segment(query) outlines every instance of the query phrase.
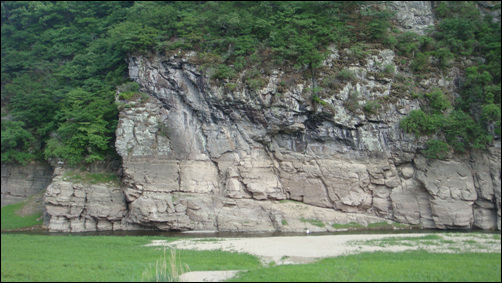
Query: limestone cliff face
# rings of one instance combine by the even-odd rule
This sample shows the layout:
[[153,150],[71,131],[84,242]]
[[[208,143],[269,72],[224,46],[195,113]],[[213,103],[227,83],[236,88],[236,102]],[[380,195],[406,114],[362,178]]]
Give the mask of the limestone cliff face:
[[[281,206],[281,200],[294,200],[325,211],[325,217],[313,218],[332,223],[395,221],[431,228],[500,228],[500,148],[492,148],[486,153],[473,153],[470,159],[442,161],[426,159],[418,154],[421,143],[400,130],[398,123],[410,111],[419,107],[406,91],[394,96],[394,78],[376,78],[371,75],[380,66],[393,59],[393,51],[382,49],[367,59],[365,67],[356,63],[348,66],[358,77],[357,82],[343,82],[322,105],[312,102],[306,88],[313,88],[312,82],[304,81],[292,85],[277,96],[278,89],[285,76],[280,70],[272,70],[263,89],[247,89],[242,83],[230,90],[223,84],[217,85],[190,62],[190,54],[178,57],[131,57],[129,63],[131,78],[138,82],[150,96],[133,102],[121,112],[117,136],[117,150],[123,158],[125,193],[129,207],[128,222],[164,229],[238,231],[299,230],[286,224],[302,218],[301,213],[288,211]],[[362,104],[376,97],[388,97],[392,102],[385,105],[376,113],[349,112],[344,105],[354,91],[360,94],[358,102]],[[438,76],[422,83],[425,88],[440,84],[447,88],[453,88],[452,81]],[[325,64],[326,68],[344,57],[336,52]],[[330,212],[351,215],[350,220],[328,216]],[[329,228],[311,227],[311,230],[329,230]]]
[[51,182],[53,169],[49,164],[41,163],[36,163],[28,164],[25,166],[2,163],[1,166],[1,206],[20,202],[31,196],[44,191]]
[[[141,229],[235,231],[333,231],[336,224],[358,223],[365,226],[374,222],[393,221],[429,228],[464,228],[501,229],[500,140],[488,150],[450,158],[446,161],[425,159],[420,153],[424,141],[404,132],[399,127],[399,121],[412,110],[419,108],[419,103],[403,83],[410,75],[404,67],[398,66],[396,73],[385,73],[383,67],[396,61],[394,51],[373,49],[366,58],[355,61],[350,51],[331,46],[331,54],[313,78],[304,80],[282,70],[261,70],[259,77],[264,83],[262,87],[252,88],[243,83],[244,70],[236,82],[217,82],[211,78],[211,70],[202,72],[193,53],[164,56],[130,56],[129,61],[129,75],[147,95],[123,103],[116,135],[116,150],[122,158],[123,187],[84,187],[65,183],[61,177],[51,184],[46,194],[47,212],[52,216],[48,229],[59,231],[106,230]],[[395,2],[387,4],[399,12],[401,27],[419,32],[433,21],[430,2]],[[438,86],[455,92],[460,70],[454,66],[445,72],[425,78],[416,84],[416,91],[427,92]],[[349,80],[336,78],[333,74],[345,67],[356,76]],[[322,85],[325,90],[314,99],[313,90]],[[375,102],[381,104],[380,108],[372,108]]]

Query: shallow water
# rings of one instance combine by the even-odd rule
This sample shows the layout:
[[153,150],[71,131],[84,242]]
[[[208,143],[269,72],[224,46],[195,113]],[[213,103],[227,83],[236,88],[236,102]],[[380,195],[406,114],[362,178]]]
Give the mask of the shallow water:
[[200,232],[158,231],[106,231],[88,232],[70,233],[39,231],[24,231],[2,232],[2,234],[25,234],[38,235],[61,236],[65,236],[69,235],[76,236],[147,236],[166,237],[189,238],[232,238],[255,237],[308,236],[337,235],[354,235],[377,234],[394,234],[415,233],[419,234],[426,233],[476,233],[497,234],[501,234],[501,231],[472,229],[452,230],[428,229],[398,229],[394,230],[388,229],[367,229],[365,230],[354,230],[331,232],[304,233],[292,232]]

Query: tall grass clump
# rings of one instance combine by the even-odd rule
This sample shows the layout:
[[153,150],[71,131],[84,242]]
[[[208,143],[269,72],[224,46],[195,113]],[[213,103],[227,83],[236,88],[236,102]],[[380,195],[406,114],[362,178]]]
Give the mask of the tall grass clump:
[[164,247],[163,255],[160,260],[156,261],[155,267],[150,264],[148,268],[143,272],[142,277],[142,282],[181,282],[180,277],[183,273],[191,271],[190,270],[187,264],[182,265],[177,259],[176,250],[171,248],[170,252],[170,256],[168,260],[166,257],[166,250]]

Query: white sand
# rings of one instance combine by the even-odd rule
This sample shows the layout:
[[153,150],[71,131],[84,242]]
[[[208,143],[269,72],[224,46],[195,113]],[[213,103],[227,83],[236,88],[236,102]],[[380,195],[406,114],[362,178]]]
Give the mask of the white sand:
[[[318,236],[312,235],[289,237],[266,237],[244,238],[219,238],[215,239],[201,238],[184,239],[168,243],[167,241],[157,240],[146,246],[164,246],[179,249],[202,250],[218,250],[248,253],[259,257],[265,266],[272,261],[278,264],[295,264],[312,262],[318,259],[362,252],[385,251],[397,252],[422,248],[430,251],[443,252],[477,251],[488,252],[501,252],[501,243],[500,239],[494,241],[493,237],[481,234],[456,233],[438,234],[444,241],[424,241],[424,243],[413,241],[411,245],[406,245],[406,241],[391,245],[363,243],[364,241],[375,240],[392,237],[421,237],[431,234],[415,234],[383,234],[361,235],[326,235]],[[200,272],[190,272],[183,275],[182,280],[189,281],[195,281],[218,282],[236,275],[236,271],[212,271]],[[465,243],[470,240],[470,244]]]

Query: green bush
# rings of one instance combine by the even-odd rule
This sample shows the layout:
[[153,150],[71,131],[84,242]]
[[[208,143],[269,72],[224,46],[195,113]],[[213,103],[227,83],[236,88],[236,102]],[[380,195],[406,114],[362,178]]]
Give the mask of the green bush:
[[154,46],[156,38],[159,36],[159,31],[155,28],[147,26],[142,23],[128,22],[124,22],[119,24],[109,31],[109,35],[110,39],[114,42],[116,47],[128,53],[140,50],[146,51],[150,49]]
[[431,115],[427,114],[421,110],[411,110],[409,115],[400,121],[400,127],[406,132],[415,134],[416,138],[423,134],[427,135],[435,133],[439,128],[440,121],[441,121],[440,116]]
[[122,84],[116,87],[119,92],[138,92],[140,88],[140,85],[136,82],[127,82]]
[[350,81],[355,79],[356,78],[354,73],[350,70],[348,69],[344,69],[337,73],[336,77],[341,80]]
[[361,44],[353,44],[349,49],[349,50],[351,54],[352,55],[358,59],[362,59],[366,57],[371,53],[368,52],[363,50],[363,47],[365,47]]
[[231,79],[235,77],[236,75],[236,73],[234,69],[226,65],[222,64],[219,64],[215,69],[211,77],[211,78],[221,80]]
[[350,93],[348,99],[344,101],[343,105],[350,111],[354,113],[358,113],[361,108],[360,104],[359,103],[359,94],[356,90],[355,92]]
[[444,119],[441,128],[445,134],[446,140],[457,152],[464,152],[470,148],[481,149],[485,148],[487,143],[491,142],[493,137],[487,134],[486,130],[482,128],[480,124],[476,123],[474,119],[468,114],[460,110],[456,110],[451,112],[449,116]]
[[444,69],[449,66],[450,61],[453,59],[454,59],[454,54],[449,51],[449,49],[445,48],[441,48],[434,52],[434,56],[438,59],[440,67]]
[[394,49],[398,42],[398,41],[394,36],[390,35],[383,40],[383,44],[387,47],[393,49]]
[[266,84],[266,81],[264,79],[260,78],[255,78],[257,79],[248,79],[247,82],[250,88],[257,91],[258,90],[262,89]]
[[401,55],[408,56],[412,55],[420,50],[420,44],[418,40],[419,35],[413,32],[404,32],[406,33],[399,34],[397,37],[397,42],[396,47],[399,51],[400,56]]
[[35,155],[29,152],[28,149],[31,145],[31,144],[35,139],[32,134],[24,129],[25,123],[20,121],[10,121],[6,119],[2,119],[1,126],[1,151],[2,149],[1,160],[3,162],[17,162],[24,165],[30,160],[34,159]]
[[332,89],[336,87],[339,83],[339,78],[338,80],[337,75],[332,75],[325,77],[321,83],[322,86],[328,88],[332,88]]
[[410,64],[410,67],[412,71],[417,72],[424,72],[427,70],[427,66],[429,62],[428,60],[428,56],[427,56],[423,53],[418,53],[415,58]]
[[424,155],[428,158],[435,159],[445,159],[447,156],[449,149],[448,144],[443,141],[435,139],[432,139],[426,142],[426,150],[423,151]]
[[318,103],[322,105],[326,105],[328,103],[324,101],[319,97],[315,94],[313,94],[312,97],[312,101],[316,103]]
[[483,105],[482,110],[482,117],[484,121],[485,124],[488,125],[491,123],[495,124],[494,125],[494,133],[498,135],[501,135],[501,111],[500,104],[496,105],[492,103],[490,104]]
[[120,92],[118,95],[119,99],[127,100],[131,100],[137,92],[131,91],[128,91],[124,92]]
[[391,74],[391,75],[395,74],[396,68],[394,64],[393,63],[389,63],[389,64],[384,65],[382,72],[386,74]]
[[418,37],[419,47],[420,50],[424,52],[428,51],[432,51],[436,49],[436,41],[432,38],[428,36],[425,35],[423,36]]
[[381,108],[381,104],[376,101],[372,100],[373,101],[367,101],[363,108],[364,108],[365,112],[369,113],[376,114],[378,110],[379,109]]
[[432,110],[433,113],[437,114],[441,113],[445,111],[451,107],[451,104],[440,89],[436,88],[430,93],[426,93],[424,97],[427,97],[429,101],[429,105]]
[[77,164],[83,161],[89,163],[103,159],[110,154],[111,142],[114,136],[116,125],[113,121],[117,114],[117,110],[110,93],[96,94],[91,93],[79,88],[80,89],[74,89],[68,93],[58,114],[59,120],[59,126],[55,134],[48,140],[44,153],[46,158],[55,157],[63,160],[67,160],[69,164]]

